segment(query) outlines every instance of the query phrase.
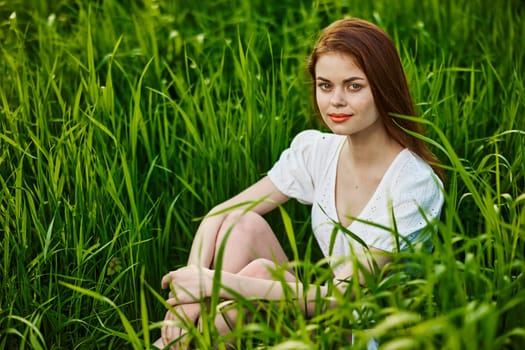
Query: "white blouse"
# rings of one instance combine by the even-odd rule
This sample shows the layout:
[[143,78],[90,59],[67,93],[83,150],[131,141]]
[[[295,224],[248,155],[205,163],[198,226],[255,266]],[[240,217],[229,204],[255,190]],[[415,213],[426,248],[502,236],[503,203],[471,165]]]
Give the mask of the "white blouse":
[[[444,200],[442,189],[443,185],[430,166],[411,151],[404,149],[396,157],[387,170],[371,198],[359,215],[346,229],[361,239],[367,246],[391,252],[398,249],[403,250],[408,247],[408,242],[413,243],[428,240],[428,234],[422,235],[423,229],[433,220],[439,217]],[[311,221],[314,234],[324,255],[329,256],[348,256],[353,248],[361,245],[348,234],[333,228],[338,218],[335,203],[335,184],[338,158],[346,136],[322,132],[315,130],[306,130],[296,136],[287,150],[283,151],[279,159],[269,171],[268,176],[278,189],[286,195],[303,203],[312,205]],[[333,248],[329,249],[333,238]]]

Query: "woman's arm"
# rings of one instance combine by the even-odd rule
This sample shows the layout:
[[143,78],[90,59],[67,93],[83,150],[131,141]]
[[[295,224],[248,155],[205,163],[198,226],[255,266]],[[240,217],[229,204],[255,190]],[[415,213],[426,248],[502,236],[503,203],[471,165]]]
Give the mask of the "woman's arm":
[[[279,300],[285,297],[297,300],[303,308],[305,312],[312,313],[315,308],[315,300],[318,298],[325,298],[328,294],[328,288],[324,285],[319,286],[315,289],[313,285],[308,286],[307,295],[303,294],[303,285],[298,281],[294,282],[257,278],[221,271],[221,284],[218,296],[222,299],[236,299],[239,295],[245,298],[253,298],[269,300]],[[171,287],[170,298],[166,301],[173,306],[195,302],[211,296],[212,294],[214,275],[217,271],[194,265],[189,265],[165,275],[162,281],[163,288]]]
[[[304,312],[310,315],[316,310],[316,303],[320,300],[331,296],[328,285],[308,285],[306,290],[300,281],[288,282],[257,278],[221,271],[221,287],[218,295],[224,299],[234,299],[239,295],[246,298],[257,298],[271,300],[279,300],[285,297],[295,299],[301,306]],[[190,303],[211,296],[215,271],[195,265],[190,265],[164,275],[162,282],[162,288],[171,287],[170,299],[166,302],[172,305]],[[377,272],[376,268],[380,269],[391,259],[386,252],[372,248],[369,253],[358,253],[354,261],[373,273]],[[365,285],[365,280],[359,268],[354,268],[354,264],[349,261],[344,263],[340,271],[334,278],[334,286],[338,288],[340,292],[344,293],[348,285],[345,281],[349,280],[357,271],[359,275],[360,284]],[[332,300],[328,306],[333,308],[336,301]]]
[[188,260],[188,265],[195,265],[207,267],[211,267],[215,243],[218,232],[227,214],[227,209],[247,202],[244,207],[250,206],[249,202],[258,201],[264,198],[266,199],[258,203],[250,209],[262,215],[272,210],[290,198],[280,192],[270,179],[266,176],[237,195],[213,208],[205,217],[200,224],[193,241]]

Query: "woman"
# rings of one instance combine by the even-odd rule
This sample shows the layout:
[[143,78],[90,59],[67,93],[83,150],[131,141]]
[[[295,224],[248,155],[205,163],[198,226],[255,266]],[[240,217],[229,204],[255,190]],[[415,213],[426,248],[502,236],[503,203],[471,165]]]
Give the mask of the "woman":
[[[333,23],[323,31],[310,57],[308,68],[314,83],[314,95],[319,114],[332,133],[309,130],[299,133],[266,176],[239,194],[211,210],[199,227],[192,246],[187,266],[164,275],[162,286],[171,290],[168,303],[174,306],[176,313],[168,311],[165,319],[176,321],[183,317],[193,322],[198,319],[200,310],[199,298],[210,297],[216,259],[220,246],[224,243],[221,279],[220,297],[232,300],[227,288],[245,297],[282,299],[285,286],[272,280],[271,269],[286,264],[288,260],[272,229],[262,216],[291,198],[312,206],[312,228],[323,254],[331,258],[335,284],[342,289],[345,285],[337,282],[353,276],[355,262],[373,272],[391,260],[391,253],[406,248],[409,243],[427,240],[424,228],[439,215],[443,203],[441,170],[423,142],[411,134],[421,134],[420,124],[397,115],[415,116],[416,112],[397,50],[388,35],[375,25],[359,19],[343,19]],[[163,346],[180,337],[184,331],[167,323],[157,344]],[[366,248],[340,229],[335,235],[335,244],[329,245],[334,232],[334,222],[338,222],[365,243]],[[296,295],[300,299],[314,300],[318,291],[311,287],[307,295]],[[223,318],[217,318],[218,330],[228,331]],[[295,276],[289,273],[285,277],[296,290]],[[306,304],[304,312],[312,313],[314,304]],[[237,204],[258,201],[247,211],[246,206]],[[327,295],[328,289],[322,285],[321,296]],[[360,283],[365,284],[364,279],[359,272]],[[224,210],[235,205],[237,210]]]

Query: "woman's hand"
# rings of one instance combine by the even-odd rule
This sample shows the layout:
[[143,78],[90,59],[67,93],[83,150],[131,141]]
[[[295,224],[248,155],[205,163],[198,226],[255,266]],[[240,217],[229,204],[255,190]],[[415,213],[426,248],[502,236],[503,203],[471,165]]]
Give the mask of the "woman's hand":
[[212,270],[194,265],[189,265],[170,272],[162,278],[162,289],[170,288],[168,303],[173,306],[190,303],[197,302],[202,299],[211,296],[213,280],[213,272]]

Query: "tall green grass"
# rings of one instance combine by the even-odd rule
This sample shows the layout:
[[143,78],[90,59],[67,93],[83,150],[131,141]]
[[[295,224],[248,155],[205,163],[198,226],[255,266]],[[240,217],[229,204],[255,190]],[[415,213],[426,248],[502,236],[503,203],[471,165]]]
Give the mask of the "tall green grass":
[[[15,0],[0,2],[0,289],[0,347],[9,349],[116,348],[149,348],[149,341],[156,338],[165,309],[159,278],[167,271],[184,264],[199,217],[216,204],[247,186],[266,172],[297,131],[318,126],[311,103],[311,87],[305,71],[305,60],[320,28],[347,14],[375,21],[392,35],[399,49],[434,151],[447,169],[446,203],[431,255],[417,250],[399,256],[364,290],[352,284],[355,300],[336,294],[341,306],[307,319],[290,302],[261,303],[240,299],[237,307],[255,311],[254,321],[221,338],[209,321],[202,334],[191,328],[190,332],[201,349],[231,341],[239,348],[319,349],[348,347],[345,336],[352,329],[356,348],[363,348],[370,337],[379,337],[384,349],[520,349],[525,340],[525,213],[525,173],[524,64],[524,5],[519,1],[506,1],[497,6],[486,6],[488,1],[280,1],[275,3],[264,1],[45,1]],[[290,257],[300,255],[294,263],[301,278],[319,284],[328,279],[327,266],[316,262],[321,255],[310,234],[307,208],[290,202],[283,208],[293,221],[290,227],[278,212],[269,215]],[[419,275],[407,278],[407,260],[419,266]],[[211,321],[214,310],[203,317]]]

